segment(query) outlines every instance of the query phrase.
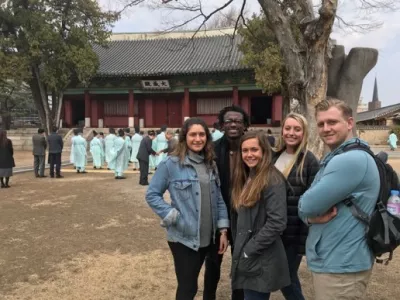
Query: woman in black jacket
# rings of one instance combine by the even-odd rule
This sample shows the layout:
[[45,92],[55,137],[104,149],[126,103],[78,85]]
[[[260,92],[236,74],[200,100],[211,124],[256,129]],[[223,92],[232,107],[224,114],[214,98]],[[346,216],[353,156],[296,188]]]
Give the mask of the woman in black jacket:
[[319,168],[319,163],[314,154],[307,150],[308,132],[308,125],[306,119],[301,115],[294,113],[290,113],[284,120],[276,151],[273,155],[273,162],[286,178],[289,184],[289,190],[287,198],[288,216],[288,220],[287,227],[282,236],[285,248],[289,266],[291,280],[291,284],[281,290],[286,300],[304,300],[300,282],[298,276],[298,271],[302,258],[305,253],[305,243],[307,238],[308,230],[307,226],[302,222],[298,216],[298,203],[300,198],[306,190],[310,187]]
[[5,130],[0,130],[0,174],[1,188],[9,188],[9,177],[11,177],[13,172],[13,167],[15,167],[15,164],[13,156],[13,148],[11,140],[7,138],[7,134]]
[[231,217],[232,236],[234,241],[232,260],[232,289],[244,289],[245,300],[264,300],[269,298],[271,292],[278,290],[290,284],[288,264],[280,234],[285,230],[287,221],[286,200],[287,190],[285,180],[280,172],[272,164],[272,151],[266,135],[262,132],[251,131],[243,136],[240,145],[241,155],[237,155],[233,179],[232,201],[233,211]]

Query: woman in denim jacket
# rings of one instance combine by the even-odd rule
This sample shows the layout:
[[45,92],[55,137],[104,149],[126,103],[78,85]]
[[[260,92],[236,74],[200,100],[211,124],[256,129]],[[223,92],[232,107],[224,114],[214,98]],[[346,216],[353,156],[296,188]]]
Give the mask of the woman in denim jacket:
[[[176,294],[176,300],[189,300],[194,299],[198,288],[197,283],[200,270],[211,245],[215,242],[215,233],[218,228],[222,234],[219,245],[219,254],[224,253],[228,245],[227,230],[229,223],[227,209],[221,195],[217,170],[214,161],[214,155],[211,135],[207,126],[203,120],[198,118],[190,118],[184,123],[179,136],[179,142],[172,154],[160,163],[147,191],[146,200],[155,213],[162,219],[161,226],[166,227],[168,243],[173,255],[178,286]],[[167,203],[163,197],[166,190],[168,190],[171,198],[171,204]]]

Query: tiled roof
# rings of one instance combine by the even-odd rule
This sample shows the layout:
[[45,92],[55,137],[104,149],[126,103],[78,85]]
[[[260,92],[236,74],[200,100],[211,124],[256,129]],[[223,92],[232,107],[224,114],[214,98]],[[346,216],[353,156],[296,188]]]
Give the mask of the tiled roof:
[[380,117],[384,117],[393,113],[400,109],[400,102],[399,104],[395,104],[371,111],[362,112],[357,114],[357,122],[360,122],[375,119]]
[[222,35],[223,36],[203,37],[191,39],[186,38],[168,39],[140,40],[127,40],[111,41],[107,49],[95,44],[94,49],[99,58],[100,64],[98,75],[103,76],[159,76],[183,74],[196,74],[246,70],[250,69],[241,64],[242,53],[237,49],[242,37],[236,36],[233,40],[230,36]]

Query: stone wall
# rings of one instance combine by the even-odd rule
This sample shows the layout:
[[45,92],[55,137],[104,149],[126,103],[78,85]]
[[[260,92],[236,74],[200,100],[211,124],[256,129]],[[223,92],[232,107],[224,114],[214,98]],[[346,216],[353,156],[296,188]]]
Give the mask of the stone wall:
[[371,145],[387,145],[387,142],[390,128],[389,127],[381,126],[359,126],[357,129],[357,133],[360,138],[366,141]]

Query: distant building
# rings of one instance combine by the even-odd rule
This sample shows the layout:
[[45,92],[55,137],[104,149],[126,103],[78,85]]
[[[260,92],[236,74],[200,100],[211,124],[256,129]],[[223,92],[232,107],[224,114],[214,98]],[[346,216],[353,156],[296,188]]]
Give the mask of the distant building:
[[193,38],[193,32],[114,34],[108,47],[94,46],[94,50],[99,57],[99,71],[88,86],[73,84],[66,90],[63,100],[62,118],[64,127],[76,127],[76,124],[84,123],[86,127],[100,128],[105,127],[132,127],[136,125],[148,128],[154,128],[163,125],[170,127],[180,127],[187,117],[202,117],[210,126],[214,123],[220,110],[232,104],[240,106],[249,113],[252,125],[279,127],[282,119],[282,109],[283,99],[281,95],[267,95],[256,85],[254,70],[243,65],[241,61],[243,54],[237,49],[242,39],[238,34],[233,40],[228,34],[233,34],[233,29],[202,31]]

